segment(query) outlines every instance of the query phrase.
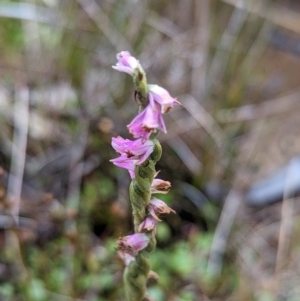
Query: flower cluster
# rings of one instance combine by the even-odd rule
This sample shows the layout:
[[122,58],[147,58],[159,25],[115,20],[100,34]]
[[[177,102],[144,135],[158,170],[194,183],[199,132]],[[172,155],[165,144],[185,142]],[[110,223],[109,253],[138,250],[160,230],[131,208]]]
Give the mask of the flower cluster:
[[[167,113],[174,105],[180,104],[176,99],[171,96],[167,90],[157,85],[146,85],[147,102],[140,112],[130,123],[127,127],[130,133],[136,140],[131,140],[120,137],[112,138],[112,146],[120,156],[110,161],[117,166],[128,170],[132,179],[135,179],[136,166],[141,164],[147,160],[155,148],[153,138],[159,130],[165,133],[167,132],[163,117],[163,114]],[[147,205],[145,218],[138,227],[138,233],[131,235],[119,238],[117,242],[119,252],[126,263],[129,264],[139,252],[147,246],[149,242],[149,237],[144,233],[152,232],[152,236],[155,236],[157,222],[161,220],[157,217],[162,214],[168,214],[175,211],[168,207],[162,200],[152,197]],[[113,68],[121,72],[125,72],[134,78],[136,75],[144,73],[139,61],[126,51],[117,54],[118,63]],[[152,182],[150,190],[151,195],[157,193],[167,193],[171,185],[170,182],[154,178],[158,175],[156,173]]]
[[[153,150],[153,142],[149,139],[152,133],[160,130],[166,133],[166,127],[162,115],[166,113],[175,105],[181,104],[175,98],[171,97],[168,91],[157,85],[148,85],[148,97],[149,103],[131,122],[127,127],[132,136],[138,140],[133,141],[121,138],[122,137],[113,138],[112,143],[113,148],[120,154],[120,157],[112,160],[111,161],[117,166],[128,170],[132,178],[134,178],[134,168],[136,164],[140,164],[144,162]],[[133,76],[135,71],[141,68],[140,62],[127,51],[123,51],[117,54],[118,63],[113,68],[119,71],[127,73]]]

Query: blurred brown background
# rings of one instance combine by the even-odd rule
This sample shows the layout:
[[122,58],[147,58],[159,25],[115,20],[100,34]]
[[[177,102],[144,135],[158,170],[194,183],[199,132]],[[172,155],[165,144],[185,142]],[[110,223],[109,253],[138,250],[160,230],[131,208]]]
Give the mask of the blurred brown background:
[[186,0],[161,1],[151,0],[29,0],[25,1],[1,1],[0,7],[0,300],[84,300],[88,301],[123,300],[121,281],[123,266],[115,251],[115,241],[119,236],[131,233],[132,227],[128,190],[130,179],[126,171],[117,168],[108,161],[116,156],[111,146],[111,137],[119,135],[129,138],[126,126],[137,112],[131,78],[110,68],[116,61],[115,54],[125,49],[139,59],[147,74],[148,82],[165,88],[184,105],[172,110],[166,117],[168,134],[158,134],[163,147],[163,155],[157,167],[162,178],[172,182],[172,191],[163,198],[178,214],[166,217],[157,230],[158,247],[151,258],[153,269],[160,276],[159,281],[149,281],[149,294],[153,300],[162,301],[196,300],[261,301],[277,300],[296,301],[300,299],[299,215],[300,169],[300,120],[299,116],[300,82],[300,1]]

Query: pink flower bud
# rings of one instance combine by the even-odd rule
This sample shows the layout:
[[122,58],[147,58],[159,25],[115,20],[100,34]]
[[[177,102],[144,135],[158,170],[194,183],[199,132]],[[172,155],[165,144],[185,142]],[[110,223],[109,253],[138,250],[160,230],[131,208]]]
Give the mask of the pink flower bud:
[[133,75],[135,69],[139,67],[140,65],[139,61],[135,58],[127,51],[123,51],[117,54],[118,63],[114,66],[111,67],[121,72],[123,72]]
[[169,190],[171,186],[171,183],[169,181],[165,181],[161,179],[154,179],[151,185],[150,192],[151,190],[151,194],[159,193],[164,194],[168,193]]
[[124,253],[128,254],[134,257],[138,254],[138,252],[145,248],[148,244],[149,243],[149,239],[146,234],[140,233],[136,233],[128,236],[122,237],[120,237],[117,241],[117,250],[123,253]]
[[147,216],[143,222],[139,225],[138,231],[142,232],[145,231],[150,231],[154,230],[153,231],[154,236],[156,231],[157,220],[152,216]]
[[174,210],[167,206],[167,204],[161,200],[156,198],[152,198],[154,199],[151,199],[148,206],[148,210],[151,215],[156,219],[159,221],[161,221],[160,220],[157,215],[164,214],[168,214],[171,212],[176,213]]

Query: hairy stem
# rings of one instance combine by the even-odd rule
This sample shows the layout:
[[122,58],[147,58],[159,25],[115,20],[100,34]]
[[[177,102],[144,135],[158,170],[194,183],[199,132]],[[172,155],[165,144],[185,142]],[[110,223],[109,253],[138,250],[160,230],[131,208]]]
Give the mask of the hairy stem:
[[146,218],[146,208],[149,203],[151,196],[150,190],[152,182],[156,172],[155,167],[156,162],[160,159],[162,151],[161,146],[158,140],[154,139],[154,150],[146,161],[140,165],[136,165],[135,176],[130,185],[130,197],[134,222],[135,232],[138,232],[138,227],[142,221]]
[[136,256],[135,261],[132,261],[126,268],[124,272],[124,282],[126,299],[129,301],[141,301],[145,295],[146,291],[146,284],[148,276],[150,269],[150,265],[147,252],[143,251]]

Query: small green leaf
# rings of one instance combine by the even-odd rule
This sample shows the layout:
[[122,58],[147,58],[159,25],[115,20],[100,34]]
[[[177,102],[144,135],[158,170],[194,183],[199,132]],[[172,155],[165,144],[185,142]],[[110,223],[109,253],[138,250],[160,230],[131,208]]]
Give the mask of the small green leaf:
[[47,294],[44,288],[43,282],[42,281],[37,279],[33,279],[28,286],[27,291],[28,291],[29,299],[33,301],[39,301],[46,300]]
[[152,287],[148,289],[148,294],[152,297],[157,301],[164,301],[165,299],[165,295],[163,291],[160,287],[156,286]]

